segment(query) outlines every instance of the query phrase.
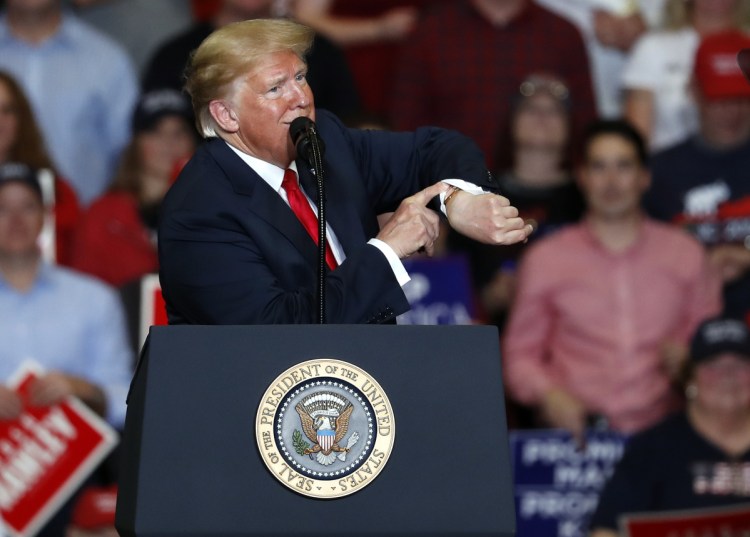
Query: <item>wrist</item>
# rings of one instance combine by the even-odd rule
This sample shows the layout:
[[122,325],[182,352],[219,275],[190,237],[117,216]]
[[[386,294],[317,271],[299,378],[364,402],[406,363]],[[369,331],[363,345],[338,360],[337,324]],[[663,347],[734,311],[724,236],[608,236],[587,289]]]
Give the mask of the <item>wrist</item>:
[[451,185],[449,189],[445,193],[443,200],[443,204],[445,215],[448,216],[448,209],[450,202],[454,200],[455,196],[463,190],[455,186]]

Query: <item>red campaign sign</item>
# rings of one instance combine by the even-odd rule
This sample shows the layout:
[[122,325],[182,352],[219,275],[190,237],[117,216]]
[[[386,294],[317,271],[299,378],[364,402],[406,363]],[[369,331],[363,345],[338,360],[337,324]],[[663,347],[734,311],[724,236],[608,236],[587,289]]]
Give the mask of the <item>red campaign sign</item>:
[[[0,513],[9,533],[15,536],[29,536],[35,534],[76,490],[118,442],[117,433],[102,419],[77,399],[71,398],[60,404],[44,407],[25,406],[18,419],[0,422]],[[27,361],[8,384],[25,400],[31,381],[42,373],[41,367]]]
[[750,503],[726,507],[636,514],[623,516],[620,521],[622,534],[626,537],[734,537],[746,536],[750,531]]

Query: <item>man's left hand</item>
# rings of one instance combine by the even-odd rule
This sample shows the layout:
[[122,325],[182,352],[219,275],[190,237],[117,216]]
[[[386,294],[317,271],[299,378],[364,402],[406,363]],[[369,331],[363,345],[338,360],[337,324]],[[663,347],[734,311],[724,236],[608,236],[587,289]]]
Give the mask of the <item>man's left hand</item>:
[[470,238],[487,244],[500,245],[509,245],[525,241],[532,232],[534,227],[518,216],[518,210],[510,204],[509,200],[502,196],[489,193],[476,195],[461,191],[455,193],[446,209],[446,214],[451,227],[460,233]]
[[46,406],[58,404],[70,396],[75,396],[99,415],[104,415],[106,410],[106,396],[100,387],[80,377],[69,375],[57,371],[53,371],[45,374],[34,381],[30,387],[29,400],[32,405],[39,406]]
[[29,396],[29,402],[35,406],[47,406],[57,404],[64,400],[68,396],[74,395],[73,383],[65,374],[57,372],[49,372],[34,380],[30,387]]
[[715,267],[723,282],[726,283],[736,280],[745,274],[750,268],[750,251],[742,245],[736,244],[724,244],[711,248],[709,252],[709,258],[711,263]]

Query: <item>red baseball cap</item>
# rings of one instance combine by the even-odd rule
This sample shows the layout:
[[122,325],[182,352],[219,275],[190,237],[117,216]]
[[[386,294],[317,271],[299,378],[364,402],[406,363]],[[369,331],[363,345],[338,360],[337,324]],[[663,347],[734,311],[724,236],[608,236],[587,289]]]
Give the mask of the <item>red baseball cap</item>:
[[750,98],[750,87],[738,62],[738,54],[743,49],[750,48],[750,36],[738,31],[728,31],[710,35],[703,38],[696,53],[694,69],[695,79],[698,87],[703,96],[708,99],[718,99],[742,97]]
[[83,529],[92,529],[110,526],[114,526],[117,494],[117,487],[113,485],[108,487],[98,487],[92,486],[85,489],[80,495],[74,507],[71,519],[71,524],[76,527]]

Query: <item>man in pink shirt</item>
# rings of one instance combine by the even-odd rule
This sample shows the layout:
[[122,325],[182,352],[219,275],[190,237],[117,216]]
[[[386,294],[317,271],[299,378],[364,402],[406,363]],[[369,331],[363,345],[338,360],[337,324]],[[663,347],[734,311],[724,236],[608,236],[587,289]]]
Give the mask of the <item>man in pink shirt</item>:
[[505,375],[510,397],[537,409],[545,425],[563,428],[580,437],[590,415],[602,415],[612,428],[630,434],[656,422],[675,407],[676,399],[671,389],[672,374],[676,371],[691,333],[701,320],[720,311],[720,288],[717,277],[710,271],[704,249],[682,230],[648,219],[641,210],[641,197],[650,184],[646,149],[640,135],[628,124],[618,120],[593,123],[584,140],[584,161],[579,172],[579,184],[588,206],[583,222],[568,227],[532,246],[520,265],[518,292],[504,338]]

